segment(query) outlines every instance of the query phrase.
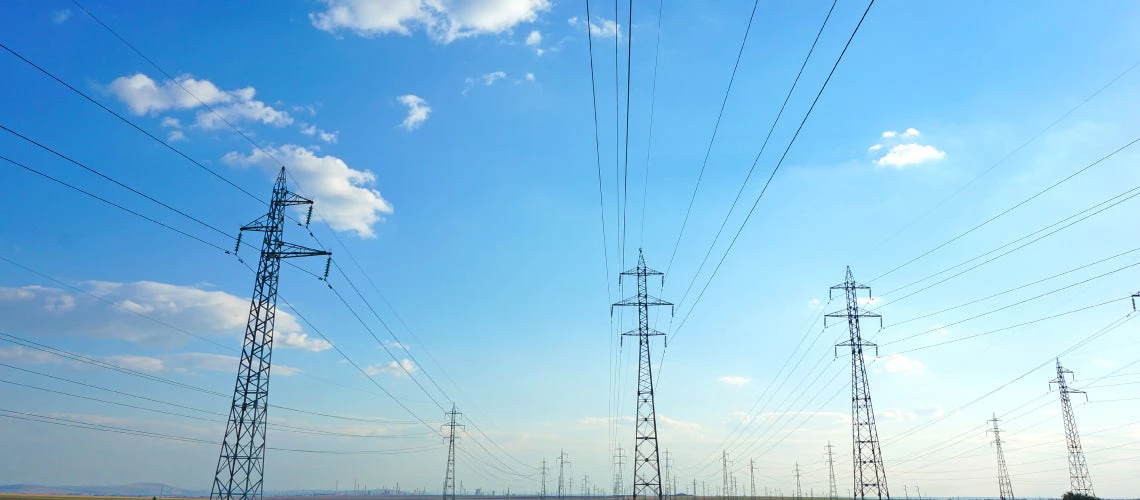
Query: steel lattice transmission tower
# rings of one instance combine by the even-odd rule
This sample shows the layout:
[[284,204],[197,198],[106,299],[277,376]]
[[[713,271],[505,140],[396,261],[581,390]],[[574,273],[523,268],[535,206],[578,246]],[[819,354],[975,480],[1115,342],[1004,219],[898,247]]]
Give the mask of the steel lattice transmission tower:
[[863,352],[865,347],[878,348],[875,344],[862,340],[860,330],[860,319],[866,317],[882,319],[880,315],[860,310],[858,300],[859,290],[866,290],[870,299],[870,288],[854,281],[850,267],[847,267],[845,282],[830,288],[829,295],[837,290],[843,290],[847,301],[845,310],[825,315],[829,318],[846,318],[849,329],[849,340],[836,347],[849,347],[852,361],[852,411],[854,498],[863,499],[868,497],[889,498],[885,469],[880,448]]
[[1072,370],[1064,369],[1058,358],[1056,362],[1057,379],[1050,381],[1050,386],[1057,384],[1061,399],[1067,445],[1071,487],[1071,492],[1096,497],[1089,474],[1087,463],[1083,452],[1072,406],[1069,395],[1074,393],[1085,394],[1085,391],[1069,388],[1065,375],[1073,374]]
[[755,500],[756,495],[755,476],[755,463],[754,459],[750,459],[749,465],[750,469],[750,499]]
[[625,336],[637,336],[639,340],[639,365],[636,416],[635,445],[633,459],[634,473],[632,498],[636,500],[640,497],[651,497],[662,498],[662,490],[655,410],[653,378],[650,350],[650,337],[665,334],[649,327],[649,307],[660,306],[668,306],[672,308],[673,304],[649,295],[647,280],[648,276],[661,276],[662,285],[665,276],[661,272],[648,268],[645,263],[643,252],[639,249],[638,263],[635,268],[619,273],[619,284],[624,276],[635,276],[637,281],[637,295],[615,303],[611,307],[611,316],[614,307],[636,307],[638,312],[638,327],[636,331],[631,331],[621,334]]
[[444,414],[448,421],[442,425],[442,429],[446,429],[447,434],[444,438],[448,445],[448,456],[444,482],[443,487],[443,500],[455,500],[456,496],[455,489],[455,455],[456,429],[465,427],[457,422],[457,418],[462,415],[453,403],[452,409]]
[[283,167],[274,185],[268,213],[240,229],[234,254],[241,247],[241,235],[246,231],[263,232],[263,237],[256,277],[231,406],[211,492],[211,499],[258,499],[262,497],[263,485],[269,380],[281,260],[287,258],[330,255],[330,252],[316,250],[285,242],[283,236],[286,209],[290,206],[309,205],[309,219],[312,213],[312,202],[288,190]]
[[541,463],[541,486],[539,499],[545,500],[546,496],[546,482],[547,468],[547,464],[544,458]]
[[727,451],[722,449],[722,469],[723,483],[721,495],[722,498],[726,498],[730,496],[729,495],[730,485],[729,480]]
[[621,446],[618,446],[614,458],[615,462],[614,462],[613,493],[614,496],[619,498],[624,495],[623,486],[624,482],[623,477],[624,457],[624,451]]
[[803,500],[802,494],[801,481],[801,477],[798,462],[796,462],[795,465],[794,472],[796,484],[795,497],[798,500]]
[[833,446],[828,442],[827,447],[826,445],[829,473],[829,500],[838,500],[837,485],[834,470]]
[[569,463],[566,459],[566,455],[563,449],[558,458],[559,465],[558,486],[558,496],[559,500],[562,500],[566,494],[564,477],[565,469],[565,465]]
[[994,437],[993,443],[996,449],[998,465],[998,480],[1000,500],[1015,500],[1014,496],[1001,442],[998,424],[998,420],[995,415],[989,421],[992,425],[992,429],[988,429],[987,432],[992,432]]

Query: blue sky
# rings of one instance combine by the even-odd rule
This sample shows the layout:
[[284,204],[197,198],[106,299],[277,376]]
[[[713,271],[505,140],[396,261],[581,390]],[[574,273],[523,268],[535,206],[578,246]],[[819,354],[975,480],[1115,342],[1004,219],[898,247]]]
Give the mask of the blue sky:
[[[824,444],[834,443],[841,495],[850,482],[848,362],[829,347],[847,333],[816,318],[843,306],[826,295],[848,267],[871,287],[886,329],[867,321],[863,332],[882,346],[869,371],[892,494],[997,496],[985,420],[999,414],[1016,494],[1051,496],[1067,490],[1064,436],[1056,392],[1047,392],[1058,353],[1090,396],[1074,400],[1094,485],[1101,496],[1127,496],[1140,436],[1136,327],[1126,297],[1137,290],[1138,238],[1131,229],[1137,150],[1123,150],[1025,203],[1020,203],[1137,138],[1137,4],[876,2],[707,292],[694,302],[848,39],[867,4],[840,0],[738,205],[703,269],[706,254],[831,2],[760,3],[676,257],[671,258],[753,5],[747,2],[665,4],[658,24],[658,3],[619,6],[595,1],[587,24],[584,3],[538,0],[327,2],[80,3],[177,80],[173,83],[71,2],[10,1],[0,8],[0,42],[201,164],[188,161],[8,53],[0,53],[0,124],[231,234],[265,208],[205,168],[265,200],[281,159],[300,191],[316,200],[315,239],[294,226],[286,231],[294,243],[328,246],[377,317],[336,271],[329,282],[363,318],[359,322],[323,282],[287,266],[282,276],[279,322],[271,403],[357,420],[271,410],[270,447],[341,453],[268,452],[266,489],[332,489],[336,483],[439,490],[446,456],[435,430],[450,398],[467,416],[456,473],[466,489],[535,491],[540,463],[567,451],[577,493],[584,477],[609,489],[614,446],[631,447],[637,344],[616,345],[615,334],[633,327],[628,314],[610,318],[608,304],[632,292],[615,279],[643,247],[649,266],[669,272],[659,296],[678,304],[676,319],[654,318],[676,336],[654,343],[660,445],[672,453],[678,486],[720,485],[720,451],[727,448],[741,486],[756,459],[758,489],[793,491],[792,465],[801,464],[804,490],[827,491]],[[0,229],[0,332],[209,391],[230,392],[253,276],[234,257],[4,162],[0,187],[9,209]],[[8,419],[0,423],[0,483],[105,484],[152,481],[206,490],[215,464],[227,400],[5,343],[0,347],[3,410],[207,441],[180,442]],[[1,132],[0,154],[224,248],[233,241],[6,132]],[[616,154],[624,156],[625,42],[631,42],[628,208],[625,243],[620,242]],[[596,144],[586,29],[594,29],[599,148]],[[314,326],[414,414],[406,412],[328,346]],[[1031,240],[1010,254],[912,295],[908,293]],[[1108,199],[1119,203],[1067,227],[1070,217]],[[619,46],[620,132],[615,129],[615,41]],[[1013,210],[924,256],[930,250],[1015,205]],[[987,297],[1091,263],[1099,263],[992,298]],[[296,264],[319,275],[324,262],[311,258]],[[918,284],[910,284],[985,254],[981,259]],[[605,213],[599,211],[598,156]]]

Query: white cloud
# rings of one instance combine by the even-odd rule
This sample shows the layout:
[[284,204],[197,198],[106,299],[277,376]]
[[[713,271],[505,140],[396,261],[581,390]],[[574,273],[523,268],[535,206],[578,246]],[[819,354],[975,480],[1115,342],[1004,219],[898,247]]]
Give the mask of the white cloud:
[[[27,286],[15,288],[0,288],[0,314],[6,327],[35,335],[60,335],[127,340],[139,343],[173,345],[186,342],[187,336],[139,315],[145,315],[201,336],[225,336],[236,340],[241,338],[248,318],[249,300],[223,292],[150,281],[126,282],[89,281],[80,285],[93,295],[107,300],[102,301],[85,294],[74,295],[60,289],[38,286]],[[279,337],[305,334],[292,314],[279,310],[276,319],[276,330]],[[305,347],[281,342],[284,347]]]
[[[602,38],[607,38],[616,36],[621,37],[621,27],[615,21],[599,17],[599,23],[589,22],[589,27],[590,33],[594,36]],[[585,23],[581,18],[575,17],[570,17],[567,22],[574,27],[582,27]]]
[[371,365],[365,368],[365,372],[371,376],[375,376],[385,374],[397,377],[407,377],[409,373],[414,373],[416,369],[415,364],[409,359],[405,358],[398,363],[395,361],[391,361],[386,364],[376,365]]
[[360,36],[369,37],[390,34],[410,35],[414,29],[422,29],[436,42],[447,44],[459,39],[486,34],[499,34],[510,30],[516,25],[535,21],[540,13],[549,9],[552,3],[548,0],[387,0],[383,1],[367,0],[321,0],[325,5],[325,11],[310,13],[309,18],[314,27],[333,34],[348,30]]
[[900,169],[912,165],[920,164],[941,159],[945,156],[945,152],[941,151],[930,145],[921,145],[914,143],[898,145],[891,147],[887,154],[875,161],[878,165],[896,168]]
[[[174,371],[194,373],[200,371],[206,371],[226,373],[235,373],[239,364],[239,360],[237,356],[198,352],[185,352],[168,356],[164,363],[170,370]],[[301,373],[301,370],[274,362],[272,366],[272,375],[281,376],[289,376]]]
[[410,131],[419,127],[428,119],[431,109],[426,100],[416,95],[407,94],[397,97],[398,101],[408,107],[408,113],[401,125],[404,129]]
[[526,39],[526,45],[531,46],[537,46],[541,44],[542,40],[542,36],[540,32],[536,30],[532,30]]
[[278,335],[275,339],[276,342],[287,347],[297,348],[314,352],[319,352],[332,348],[331,344],[323,339],[312,338],[306,332],[285,332],[281,335]]
[[902,136],[905,137],[915,137],[920,135],[920,133],[917,129],[913,128],[908,128],[903,132]]
[[813,308],[818,307],[820,306],[821,302],[818,298],[813,298],[808,301],[808,305]]
[[257,165],[271,175],[276,175],[280,166],[279,161],[289,166],[289,171],[305,195],[313,199],[316,205],[313,217],[317,220],[325,220],[337,231],[354,231],[362,238],[376,237],[372,227],[393,211],[392,207],[373,186],[377,178],[371,171],[351,169],[343,160],[331,155],[321,156],[309,149],[295,145],[287,144],[276,148],[256,149],[247,156],[234,152],[227,153],[223,158],[224,163],[243,166]]
[[167,138],[167,142],[175,142],[187,140],[185,134],[182,130],[173,130],[168,133]]
[[892,138],[897,136],[899,132],[891,130],[887,130],[889,131],[885,131],[880,135],[884,138]]
[[339,131],[329,132],[319,128],[314,125],[310,124],[308,125],[303,125],[300,130],[303,134],[317,137],[324,142],[329,143],[335,143],[338,141]]
[[906,376],[918,376],[927,374],[928,370],[925,364],[915,359],[907,357],[898,353],[892,353],[878,359],[883,362],[883,368],[889,373],[894,373]]
[[131,355],[113,355],[105,357],[105,360],[117,366],[131,370],[148,373],[158,373],[166,370],[167,366],[163,360],[154,357]]
[[252,87],[224,91],[208,80],[194,78],[188,75],[181,75],[174,81],[167,81],[160,84],[143,73],[115,78],[107,88],[136,115],[156,114],[172,110],[187,110],[199,108],[206,104],[214,110],[202,109],[196,115],[197,126],[207,129],[216,129],[225,125],[225,121],[235,124],[245,121],[257,122],[281,128],[292,123],[293,119],[287,112],[276,109],[254,98],[257,91]]
[[741,386],[746,385],[751,382],[751,379],[746,377],[740,376],[721,376],[718,380],[722,383],[730,385]]
[[72,11],[69,9],[63,9],[61,10],[57,10],[52,12],[52,19],[53,23],[57,24],[61,24],[67,21],[72,15]]
[[868,150],[872,152],[877,151],[882,149],[882,145],[880,144],[876,144],[869,147]]
[[501,71],[496,71],[483,75],[481,78],[484,84],[488,86],[493,85],[496,81],[504,78],[507,76],[505,72]]
[[531,72],[527,72],[525,75],[525,80],[529,82],[535,82],[536,78],[535,74]]

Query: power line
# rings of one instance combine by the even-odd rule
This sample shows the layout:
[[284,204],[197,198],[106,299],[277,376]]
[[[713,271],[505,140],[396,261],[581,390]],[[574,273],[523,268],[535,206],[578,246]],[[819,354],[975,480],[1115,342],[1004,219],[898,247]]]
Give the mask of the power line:
[[770,174],[748,213],[737,230],[721,258],[676,330],[671,333],[674,338],[679,333],[713,280],[753,214],[775,175],[782,165],[791,149],[836,71],[839,65],[874,4],[875,0],[871,0],[867,6],[840,53],[792,137]]
[[[628,19],[627,23],[629,32],[626,37],[627,45],[627,73],[625,122],[624,167],[624,188],[622,208],[622,253],[624,258],[625,248],[628,230],[627,214],[628,210],[629,150],[631,80],[632,50],[632,14],[633,0],[629,0],[628,15]],[[618,39],[615,33],[615,44]],[[615,0],[615,10],[617,1]],[[617,21],[615,14],[615,22]]]
[[685,229],[705,170],[707,166],[713,145],[720,125],[742,56],[760,0],[755,0],[751,12],[730,77],[706,151],[688,206],[682,220],[682,224],[666,269],[667,275],[670,271]]
[[946,197],[933,205],[917,217],[901,227],[889,236],[877,244],[871,247],[862,255],[855,260],[857,261],[874,252],[906,230],[926,217],[934,211],[962,192],[1036,140],[1100,94],[1110,86],[1140,65],[1140,61],[1137,61],[1064,113],[1003,157]]
[[1040,191],[1004,210],[986,220],[922,253],[915,257],[877,276],[868,282],[872,282],[891,274],[900,269],[942,248],[1009,213],[1024,205],[1099,164],[1140,141],[1140,135],[1127,143],[1081,168]]
[[658,2],[659,7],[657,25],[657,36],[656,45],[654,53],[654,66],[652,83],[650,112],[648,130],[646,163],[645,170],[642,204],[642,208],[639,243],[639,247],[643,246],[644,238],[646,207],[648,195],[648,184],[652,146],[653,128],[655,113],[655,101],[659,60],[664,0]]
[[265,201],[200,162],[190,157],[178,149],[142,128],[132,121],[119,114],[83,92],[69,84],[44,68],[33,62],[1,42],[0,47],[55,81],[113,116],[189,161],[208,173],[238,190],[260,203],[265,204]]

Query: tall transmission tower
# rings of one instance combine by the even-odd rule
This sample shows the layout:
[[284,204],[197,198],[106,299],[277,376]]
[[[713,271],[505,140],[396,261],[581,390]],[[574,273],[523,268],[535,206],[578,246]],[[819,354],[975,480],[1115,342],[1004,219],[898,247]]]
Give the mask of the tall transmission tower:
[[998,465],[998,480],[1000,500],[1014,500],[1011,483],[1001,443],[998,424],[998,420],[995,415],[989,421],[992,425],[992,429],[987,430],[987,432],[992,432],[994,437],[993,443],[996,449]]
[[447,435],[444,439],[448,442],[448,455],[447,464],[443,489],[443,500],[455,500],[455,455],[456,429],[465,427],[457,422],[457,418],[462,415],[453,403],[452,409],[445,414],[448,421],[441,427],[447,430]]
[[330,255],[330,252],[320,251],[285,242],[283,235],[286,208],[290,206],[309,205],[310,220],[312,202],[288,190],[283,167],[273,187],[271,202],[267,213],[240,229],[235,252],[241,245],[241,235],[246,231],[262,232],[263,236],[255,282],[231,406],[211,491],[211,499],[261,499],[263,490],[263,484],[269,379],[281,260],[287,258]]
[[750,499],[755,500],[756,495],[755,474],[755,463],[754,459],[750,459],[749,465],[750,469]]
[[623,450],[620,445],[619,445],[614,456],[615,464],[614,474],[613,495],[616,497],[620,498],[624,495],[623,480],[624,455]]
[[665,470],[663,486],[663,490],[662,491],[664,497],[669,495],[670,483],[672,476],[672,457],[670,451],[666,450],[665,453]]
[[565,471],[565,465],[569,464],[570,462],[566,460],[566,455],[563,449],[558,458],[559,467],[558,484],[558,498],[562,500],[566,494],[564,477]]
[[844,283],[829,288],[829,296],[837,290],[843,290],[846,298],[846,310],[828,314],[826,318],[846,318],[849,329],[849,340],[836,347],[849,347],[852,361],[852,411],[854,498],[863,499],[868,497],[889,498],[886,476],[877,431],[863,352],[865,347],[875,347],[877,354],[877,345],[862,340],[860,332],[860,319],[866,317],[882,319],[880,315],[860,310],[858,302],[859,290],[866,290],[870,299],[870,288],[855,281],[848,266]]
[[1083,452],[1072,406],[1069,395],[1075,393],[1086,394],[1084,390],[1079,390],[1069,387],[1065,375],[1073,374],[1072,370],[1064,369],[1058,358],[1056,362],[1057,379],[1050,381],[1050,386],[1057,384],[1060,395],[1064,420],[1067,445],[1071,487],[1071,492],[1095,497],[1093,486],[1089,474],[1087,463]]
[[798,462],[795,462],[794,473],[796,485],[795,496],[796,500],[802,500],[801,477]]
[[651,497],[662,498],[662,490],[655,409],[653,379],[650,351],[650,337],[665,334],[649,327],[649,307],[658,306],[671,306],[671,312],[673,304],[649,295],[647,276],[661,276],[662,285],[665,276],[661,272],[648,268],[645,263],[643,252],[639,249],[638,263],[635,268],[619,273],[619,285],[625,276],[635,276],[637,281],[637,295],[615,303],[611,307],[611,316],[614,307],[636,307],[638,311],[638,331],[625,332],[622,336],[637,336],[639,340],[639,363],[634,459],[633,500],[643,497]]
[[547,468],[547,464],[545,459],[543,459],[541,465],[541,482],[540,493],[539,497],[543,500],[546,498],[546,482]]
[[729,481],[728,464],[727,451],[723,449],[722,454],[722,466],[723,484],[721,496],[723,498],[727,498],[729,495]]
[[834,469],[833,447],[828,441],[827,447],[826,445],[829,473],[829,500],[837,500],[838,498],[837,487]]

